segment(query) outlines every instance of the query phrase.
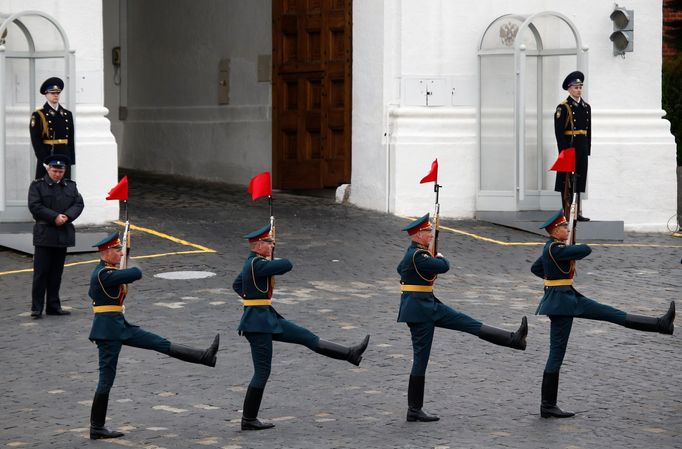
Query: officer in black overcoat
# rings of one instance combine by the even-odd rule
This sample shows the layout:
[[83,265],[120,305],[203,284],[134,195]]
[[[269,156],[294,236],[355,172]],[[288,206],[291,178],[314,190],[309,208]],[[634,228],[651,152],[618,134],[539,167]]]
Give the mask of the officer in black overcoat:
[[272,258],[275,243],[270,232],[272,226],[269,224],[244,236],[249,242],[250,252],[245,261],[242,270],[233,283],[233,288],[240,297],[244,307],[238,330],[250,343],[254,372],[248,387],[244,402],[241,430],[262,430],[274,427],[272,423],[262,422],[257,418],[265,387],[270,375],[273,351],[273,341],[302,345],[319,354],[332,358],[347,361],[358,366],[367,347],[369,339],[369,334],[359,344],[349,347],[323,340],[311,331],[288,320],[278,313],[272,305],[272,296],[274,288],[274,276],[281,275],[291,270],[294,265],[286,258]]
[[427,422],[440,420],[437,416],[427,414],[422,410],[425,384],[425,375],[430,355],[435,329],[437,327],[469,333],[491,343],[520,350],[525,350],[528,330],[526,316],[522,318],[521,324],[517,331],[513,332],[486,325],[479,321],[442,303],[433,293],[433,286],[438,275],[447,272],[450,267],[449,261],[441,254],[432,255],[428,249],[430,243],[434,236],[428,213],[404,227],[412,241],[397,269],[400,276],[401,297],[398,322],[405,322],[410,329],[414,356],[408,387],[408,408],[406,419],[411,422]]
[[123,345],[156,351],[183,361],[214,367],[216,363],[216,356],[219,346],[219,335],[215,336],[213,343],[205,350],[197,349],[173,343],[166,338],[148,331],[127,321],[124,314],[124,304],[128,291],[128,284],[138,280],[143,276],[141,270],[137,267],[118,269],[123,254],[121,241],[117,233],[113,233],[94,245],[98,248],[101,260],[91,274],[89,295],[92,300],[94,316],[89,339],[97,344],[99,355],[99,380],[92,404],[90,424],[90,440],[122,437],[123,433],[109,430],[104,426],[108,407],[109,396],[116,374],[118,358]]
[[47,315],[67,315],[71,313],[61,308],[59,293],[67,248],[75,245],[75,229],[73,223],[80,215],[84,207],[83,199],[79,193],[75,182],[65,179],[65,170],[70,161],[65,155],[52,155],[42,160],[48,167],[46,174],[31,183],[28,193],[28,207],[35,221],[33,229],[34,265],[32,296],[31,317],[35,319],[41,318],[46,298],[47,302],[45,309]]
[[[60,94],[64,88],[64,83],[60,78],[52,77],[44,81],[40,88],[40,93],[46,96],[45,104],[32,113],[30,124],[31,141],[36,157],[36,168],[35,179],[42,178],[46,172],[42,162],[46,157],[54,154],[67,156],[73,166],[76,162],[75,155],[75,128],[72,113],[59,103]],[[71,176],[70,166],[67,166],[65,178],[70,180]]]
[[585,297],[572,286],[576,267],[576,261],[587,257],[592,251],[588,245],[580,244],[567,244],[568,232],[568,224],[561,209],[548,219],[540,228],[544,228],[550,236],[543,249],[542,255],[532,265],[531,270],[535,275],[544,279],[544,294],[538,306],[536,314],[548,316],[551,322],[550,329],[550,349],[543,375],[541,394],[541,417],[546,418],[552,417],[561,418],[573,417],[575,413],[561,410],[557,405],[559,374],[568,343],[574,317],[609,322],[641,331],[673,334],[676,303],[671,302],[669,309],[661,318],[641,316],[628,313]]
[[[565,77],[561,87],[569,92],[569,96],[557,106],[554,118],[555,135],[559,152],[567,148],[575,148],[577,184],[577,192],[585,192],[588,169],[588,157],[591,152],[591,107],[582,97],[582,89],[585,78],[583,72],[575,71]],[[571,200],[570,173],[556,172],[555,191],[562,193],[562,205],[567,212]],[[589,219],[583,216],[578,204],[578,221],[589,221]],[[565,190],[565,180],[568,175],[569,188]]]

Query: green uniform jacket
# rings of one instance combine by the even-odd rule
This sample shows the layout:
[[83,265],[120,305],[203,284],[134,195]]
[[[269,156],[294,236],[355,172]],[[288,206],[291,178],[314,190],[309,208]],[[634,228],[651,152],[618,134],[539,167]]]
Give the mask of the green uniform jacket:
[[[241,272],[233,282],[233,290],[243,299],[271,299],[273,291],[272,276],[284,274],[294,267],[288,259],[281,259],[269,260],[251,251],[244,264]],[[245,306],[238,330],[240,334],[244,332],[279,333],[284,332],[278,320],[284,318],[271,306]]]
[[[90,284],[89,295],[93,302],[93,306],[122,306],[128,289],[126,285],[142,278],[142,271],[138,267],[123,269],[119,269],[106,265],[104,261],[100,262],[92,272]],[[139,327],[126,322],[123,312],[107,312],[103,313],[95,313],[89,340],[122,340],[128,338],[128,329]]]
[[[396,269],[401,276],[400,285],[413,285],[428,286],[433,285],[437,274],[446,273],[449,269],[449,261],[445,258],[432,256],[426,248],[413,242],[408,248],[402,260]],[[441,303],[432,292],[402,292],[397,322],[428,322],[438,320],[437,304]]]
[[[531,270],[536,276],[549,280],[572,279],[575,271],[573,261],[582,259],[588,256],[592,250],[588,245],[567,245],[551,238],[544,246],[542,255],[533,263]],[[577,316],[583,311],[583,296],[571,285],[553,287],[545,286],[544,294],[535,313],[541,315],[558,315]]]

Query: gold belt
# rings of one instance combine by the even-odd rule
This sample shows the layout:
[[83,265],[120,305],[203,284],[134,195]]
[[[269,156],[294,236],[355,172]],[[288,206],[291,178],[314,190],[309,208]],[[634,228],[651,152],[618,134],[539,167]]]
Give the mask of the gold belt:
[[564,131],[564,135],[574,136],[581,135],[587,135],[587,130],[574,130],[572,131]]
[[433,292],[433,286],[431,285],[413,285],[401,284],[400,288],[402,292]]
[[273,303],[271,299],[243,299],[242,301],[244,306],[269,306]]
[[122,306],[108,305],[104,306],[93,306],[93,312],[96,313],[117,312],[122,312],[124,311],[124,307]]
[[572,279],[567,279],[549,280],[545,279],[544,281],[544,285],[549,287],[560,286],[566,286],[574,284]]
[[50,139],[46,140],[43,140],[42,143],[47,144],[68,144],[68,139]]

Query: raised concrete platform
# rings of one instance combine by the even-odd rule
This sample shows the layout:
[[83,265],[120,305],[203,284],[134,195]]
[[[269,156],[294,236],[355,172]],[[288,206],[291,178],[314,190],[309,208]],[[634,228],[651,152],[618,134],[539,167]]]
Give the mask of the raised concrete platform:
[[[480,211],[476,213],[476,219],[545,236],[547,235],[544,230],[539,228],[552,213],[551,211],[521,211],[511,212],[489,211]],[[613,240],[620,241],[624,240],[624,221],[606,221],[592,220],[588,222],[578,222],[577,227],[577,241],[596,240]]]
[[[33,227],[33,223],[24,223],[0,223],[0,247],[3,247],[27,254],[34,254],[33,237],[32,231]],[[67,254],[97,252],[97,248],[91,246],[108,235],[106,232],[86,232],[76,230],[76,245],[67,249]]]

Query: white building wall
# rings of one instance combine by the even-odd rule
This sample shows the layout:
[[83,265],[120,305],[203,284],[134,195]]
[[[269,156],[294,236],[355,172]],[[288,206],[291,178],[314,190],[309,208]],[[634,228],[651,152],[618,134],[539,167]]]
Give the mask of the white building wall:
[[[76,107],[68,106],[73,111],[76,125],[76,136],[75,149],[77,157],[76,178],[79,190],[84,198],[85,208],[77,224],[101,224],[118,218],[118,203],[105,200],[106,192],[117,183],[117,166],[116,143],[109,129],[109,123],[104,116],[107,112],[103,105],[102,18],[102,5],[100,1],[84,0],[73,0],[66,2],[57,2],[49,0],[0,0],[0,12],[8,15],[27,10],[41,11],[55,18],[64,29],[69,39],[71,48],[75,51],[76,83]],[[25,118],[26,127],[27,151],[30,151],[30,139],[28,126],[29,116]],[[37,93],[40,98],[39,104],[44,103],[44,97]]]
[[[448,217],[469,218],[474,216],[479,167],[476,110],[478,70],[477,52],[480,38],[487,25],[499,16],[510,13],[526,14],[549,10],[565,13],[576,25],[589,52],[588,100],[593,106],[593,136],[587,200],[583,202],[585,215],[599,219],[625,221],[627,230],[662,231],[668,219],[675,214],[675,145],[661,107],[661,0],[634,0],[627,3],[627,8],[635,10],[635,51],[624,58],[613,56],[610,40],[612,2],[492,1],[475,2],[448,0],[421,2],[417,0],[386,0],[370,2],[354,1],[353,122],[353,169],[350,201],[359,206],[401,214],[420,215],[428,211],[433,200],[432,184],[419,186],[418,182],[427,172],[433,159],[438,158],[441,169],[439,182],[445,186],[441,192],[441,214]],[[455,91],[449,106],[431,107],[406,106],[403,86],[406,78],[446,78]],[[379,176],[376,167],[388,166],[389,178]],[[557,86],[556,104],[567,94]],[[376,88],[377,79],[383,79],[383,89]],[[371,48],[363,48],[364,42],[372,42]]]
[[[271,169],[271,88],[268,80],[258,82],[258,55],[271,55],[271,0],[206,0],[199,3],[180,0],[146,0],[142,2],[126,1],[126,23],[127,31],[126,65],[123,69],[127,114],[121,159],[121,167],[235,183],[247,183],[254,172]],[[229,91],[229,105],[218,105],[218,84],[219,62],[223,57],[230,60]]]

